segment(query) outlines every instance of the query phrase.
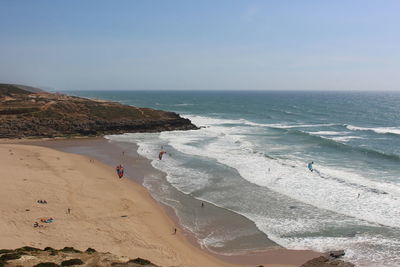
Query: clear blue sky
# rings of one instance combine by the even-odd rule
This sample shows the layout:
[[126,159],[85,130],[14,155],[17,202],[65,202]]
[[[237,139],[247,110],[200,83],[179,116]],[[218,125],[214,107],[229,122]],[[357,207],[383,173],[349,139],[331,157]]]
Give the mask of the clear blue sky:
[[337,0],[333,1],[311,0],[240,1],[232,0],[177,0],[120,0],[116,1],[88,0],[70,0],[66,1],[50,0],[0,0],[0,82],[5,82],[54,87],[59,90],[160,89],[308,90],[400,90],[400,0]]

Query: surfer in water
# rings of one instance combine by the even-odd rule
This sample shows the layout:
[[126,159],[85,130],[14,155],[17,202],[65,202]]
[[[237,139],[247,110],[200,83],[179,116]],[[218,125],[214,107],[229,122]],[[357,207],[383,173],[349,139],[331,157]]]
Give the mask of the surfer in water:
[[308,168],[312,173],[314,171],[313,166],[314,162],[313,161],[309,163],[308,164]]
[[167,153],[166,151],[160,151],[159,156],[159,160],[162,160],[163,155]]

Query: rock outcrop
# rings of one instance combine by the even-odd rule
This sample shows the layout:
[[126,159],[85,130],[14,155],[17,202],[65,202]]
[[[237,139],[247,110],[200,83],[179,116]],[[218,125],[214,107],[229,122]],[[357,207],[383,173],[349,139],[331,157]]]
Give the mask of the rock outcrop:
[[354,267],[355,265],[351,263],[340,260],[338,259],[345,255],[345,253],[342,249],[337,251],[332,251],[325,254],[327,255],[315,258],[301,265],[300,267]]
[[181,118],[178,114],[164,111],[123,105],[119,103],[100,100],[95,100],[54,93],[49,93],[37,91],[33,92],[22,89],[24,87],[7,84],[0,84],[0,138],[46,137],[75,136],[91,136],[109,134],[117,134],[129,132],[155,132],[177,130],[183,130],[198,129],[187,119]]

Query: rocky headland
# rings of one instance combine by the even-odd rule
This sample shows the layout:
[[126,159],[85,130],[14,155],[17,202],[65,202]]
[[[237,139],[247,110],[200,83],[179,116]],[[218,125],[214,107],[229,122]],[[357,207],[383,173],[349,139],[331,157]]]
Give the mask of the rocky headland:
[[0,138],[52,137],[87,136],[92,136],[108,134],[119,134],[129,132],[153,132],[177,130],[185,130],[198,129],[189,120],[181,117],[176,113],[124,105],[119,103],[100,100],[95,100],[55,93],[48,93],[32,87],[8,84],[0,84]]

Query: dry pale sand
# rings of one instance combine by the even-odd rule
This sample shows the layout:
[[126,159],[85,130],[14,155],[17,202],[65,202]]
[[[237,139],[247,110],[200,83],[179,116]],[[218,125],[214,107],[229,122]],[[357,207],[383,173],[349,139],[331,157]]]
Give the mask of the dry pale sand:
[[[126,179],[118,179],[113,168],[79,155],[65,153],[42,147],[13,144],[0,144],[0,248],[15,248],[27,245],[42,248],[49,246],[56,248],[71,246],[83,250],[92,247],[99,251],[112,253],[131,258],[141,257],[163,266],[236,266],[221,261],[190,244],[179,231],[175,236],[172,231],[176,227],[163,210],[149,195],[143,187]],[[34,222],[50,216],[56,220],[52,223],[42,223],[45,227],[33,228]],[[37,204],[38,199],[46,200],[49,204]],[[265,266],[290,266],[269,264]],[[67,213],[67,208],[71,208],[71,214]]]

